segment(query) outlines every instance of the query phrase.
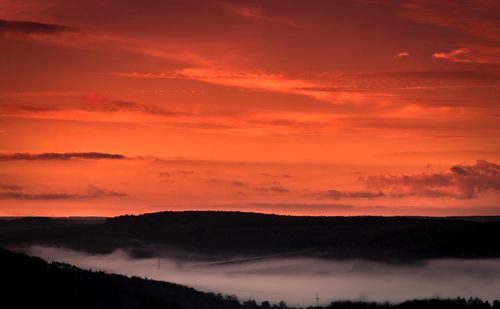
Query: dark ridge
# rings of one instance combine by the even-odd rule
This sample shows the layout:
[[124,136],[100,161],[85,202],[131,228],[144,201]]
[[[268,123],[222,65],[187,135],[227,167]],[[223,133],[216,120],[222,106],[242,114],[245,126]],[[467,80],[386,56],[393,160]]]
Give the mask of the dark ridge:
[[129,249],[135,256],[148,257],[160,254],[162,250],[173,250],[192,253],[210,259],[239,256],[254,257],[270,255],[295,255],[336,259],[347,259],[356,258],[393,263],[409,263],[432,258],[500,258],[500,247],[496,246],[497,240],[495,236],[500,234],[500,222],[477,222],[466,220],[447,218],[383,217],[320,217],[271,215],[237,212],[188,211],[184,212],[163,212],[133,216],[128,215],[108,219],[103,224],[86,224],[17,230],[3,230],[0,242],[7,246],[37,244],[66,247],[93,253],[109,253],[119,248]]
[[0,219],[0,234],[3,230],[6,232],[16,230],[26,230],[35,229],[67,226],[76,225],[97,223],[101,223],[105,222],[105,218],[91,217],[60,218],[42,217],[24,217],[12,218],[4,217]]
[[2,285],[2,295],[0,302],[3,308],[160,308],[169,309],[240,308],[239,303],[231,297],[223,298],[222,296],[208,293],[203,293],[187,287],[175,284],[119,275],[83,270],[69,264],[53,262],[48,263],[41,259],[13,252],[0,248],[0,269]]

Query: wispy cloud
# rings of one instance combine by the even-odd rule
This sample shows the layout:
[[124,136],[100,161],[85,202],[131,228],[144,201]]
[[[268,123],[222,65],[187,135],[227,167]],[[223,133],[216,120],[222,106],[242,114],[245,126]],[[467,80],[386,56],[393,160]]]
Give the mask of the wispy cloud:
[[106,190],[93,186],[89,186],[85,192],[79,193],[46,192],[34,192],[26,191],[22,187],[10,185],[3,185],[0,187],[4,190],[0,192],[0,199],[28,200],[56,200],[79,199],[92,199],[110,197],[124,197],[128,195],[122,192],[118,192]]
[[23,187],[23,186],[15,184],[0,184],[0,189],[6,191],[18,191],[22,189]]
[[356,198],[354,199],[362,198],[360,199],[369,198],[377,198],[385,196],[384,192],[378,191],[340,191],[331,189],[324,191],[316,192],[311,195],[320,199],[327,199],[338,200],[342,198]]
[[88,104],[83,107],[91,110],[105,112],[113,112],[126,111],[137,112],[154,115],[165,116],[172,116],[176,114],[163,108],[155,105],[147,104],[142,104],[134,102],[117,100],[113,100],[103,96],[97,95],[91,95],[84,98]]
[[289,189],[280,185],[272,185],[274,186],[260,187],[256,189],[256,190],[263,193],[289,193],[290,191]]
[[435,53],[431,56],[436,59],[442,59],[447,60],[452,62],[456,62],[469,63],[474,61],[468,57],[471,51],[467,48],[459,48],[448,52],[443,52]]
[[66,32],[73,32],[77,29],[70,27],[66,26],[57,24],[52,24],[36,22],[31,21],[9,20],[0,20],[0,35],[5,34],[23,35],[34,34],[55,35]]
[[[46,97],[54,97],[61,96],[70,99],[63,104],[49,104],[44,101],[44,104],[28,103],[6,103],[1,105],[0,112],[4,115],[20,115],[34,113],[62,113],[70,111],[92,112],[99,113],[112,113],[127,112],[140,113],[155,116],[174,116],[176,114],[159,106],[151,104],[145,104],[128,101],[111,99],[105,96],[94,94],[80,94],[64,93],[60,94],[54,93],[48,93]],[[30,94],[13,97],[5,96],[5,98],[30,98]],[[46,96],[42,93],[41,97]]]
[[125,156],[120,154],[116,154],[96,152],[75,152],[71,153],[41,153],[37,154],[27,153],[0,153],[0,161],[22,160],[26,161],[45,160],[59,160],[82,159],[95,160],[106,159],[110,159],[114,160],[121,159],[125,159]]
[[479,37],[498,40],[500,37],[500,22],[498,18],[498,14],[495,14],[500,8],[498,1],[494,0],[487,0],[474,2],[462,1],[464,2],[448,1],[416,0],[410,0],[403,3],[400,13],[401,17],[423,23],[435,25],[455,29]]
[[283,74],[278,74],[263,72],[255,72],[243,70],[235,70],[217,69],[205,67],[191,67],[164,73],[118,73],[117,75],[134,78],[185,79],[197,80],[219,85],[248,89],[296,94],[309,96],[318,99],[327,99],[328,93],[324,91],[318,91],[314,88],[321,86],[317,83],[307,80],[290,78]]
[[405,51],[402,51],[400,52],[393,57],[396,58],[402,58],[409,57],[410,55],[409,53]]
[[296,22],[289,18],[278,16],[272,16],[265,13],[263,9],[258,7],[238,6],[228,6],[230,11],[235,14],[239,16],[243,17],[249,20],[281,24],[294,27],[298,25]]
[[[401,91],[410,89],[429,90],[451,88],[482,87],[496,87],[496,83],[500,80],[500,75],[494,70],[477,69],[471,68],[467,70],[451,69],[431,69],[351,73],[327,73],[309,74],[300,78],[285,74],[259,71],[220,69],[205,67],[192,67],[162,73],[132,72],[116,73],[115,75],[132,78],[159,79],[184,79],[201,81],[212,84],[256,91],[261,91],[305,96],[321,101],[339,105],[396,105],[401,106],[401,101],[411,101],[401,96]],[[447,53],[434,53],[434,58],[445,59],[449,61],[462,62],[472,61],[477,62],[482,61],[466,58],[463,49]],[[412,104],[418,103],[411,99]],[[436,101],[431,104],[436,105]]]

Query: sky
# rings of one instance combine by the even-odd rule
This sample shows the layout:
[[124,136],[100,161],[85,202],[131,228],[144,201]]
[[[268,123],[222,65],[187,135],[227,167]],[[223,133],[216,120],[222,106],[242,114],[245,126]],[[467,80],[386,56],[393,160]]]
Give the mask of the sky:
[[300,215],[421,215],[425,216],[500,215],[500,3],[494,0],[458,1],[409,0],[405,1],[354,0],[350,1],[218,1],[46,0],[0,1],[0,216],[108,216],[170,210],[231,210]]

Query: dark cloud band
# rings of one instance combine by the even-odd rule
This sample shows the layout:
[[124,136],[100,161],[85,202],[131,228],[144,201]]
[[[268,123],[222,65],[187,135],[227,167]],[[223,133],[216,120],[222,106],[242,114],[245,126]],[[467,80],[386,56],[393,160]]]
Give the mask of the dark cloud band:
[[113,160],[121,159],[125,159],[125,156],[120,154],[116,154],[96,152],[82,152],[84,153],[76,152],[70,153],[42,153],[38,154],[22,153],[4,154],[0,154],[0,161],[21,160],[33,161],[36,160],[59,160],[82,159],[96,160],[101,159],[115,159]]
[[20,21],[0,20],[0,34],[4,33],[25,34],[49,34],[53,35],[62,33],[67,32],[76,31],[76,29],[67,26],[55,24],[51,24],[28,21]]
[[57,200],[80,199],[92,199],[110,197],[123,197],[127,196],[127,193],[111,191],[102,189],[94,186],[89,186],[85,192],[79,193],[67,193],[51,192],[45,193],[31,192],[27,192],[19,186],[9,185],[0,185],[0,188],[4,190],[0,192],[0,199],[27,200]]
[[445,197],[459,199],[477,199],[481,194],[491,191],[500,191],[500,165],[490,162],[482,160],[478,160],[474,165],[454,165],[447,171],[440,173],[422,173],[407,175],[373,175],[366,178],[365,181],[368,191],[339,191],[334,189],[312,193],[311,196],[321,199],[325,199],[338,200],[344,198],[376,198],[385,197],[400,198],[408,196],[414,196],[434,198],[441,198]]

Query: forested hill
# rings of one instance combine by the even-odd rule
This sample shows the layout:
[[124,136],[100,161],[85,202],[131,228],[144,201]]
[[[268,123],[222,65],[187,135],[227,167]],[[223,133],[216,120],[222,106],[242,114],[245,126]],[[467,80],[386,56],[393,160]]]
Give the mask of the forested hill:
[[71,265],[53,262],[49,263],[41,259],[13,252],[0,248],[0,278],[2,286],[0,301],[0,308],[83,308],[87,309],[98,308],[127,308],[206,309],[219,308],[223,309],[238,308],[253,308],[249,306],[244,307],[236,300],[230,297],[226,298],[212,294],[200,292],[184,286],[169,283],[143,279],[136,277],[129,278],[125,276],[83,270]]
[[40,244],[61,246],[89,252],[108,253],[119,248],[127,248],[135,255],[150,256],[158,253],[161,248],[195,253],[209,257],[232,256],[254,256],[284,254],[292,254],[330,258],[357,258],[393,262],[409,262],[422,259],[439,258],[487,258],[500,257],[500,247],[496,245],[496,235],[500,235],[500,222],[478,222],[464,219],[442,218],[376,217],[328,217],[284,216],[234,212],[188,211],[184,212],[164,212],[132,216],[122,216],[108,219],[102,224],[82,224],[18,230],[3,230],[0,242],[6,245],[19,245]]

